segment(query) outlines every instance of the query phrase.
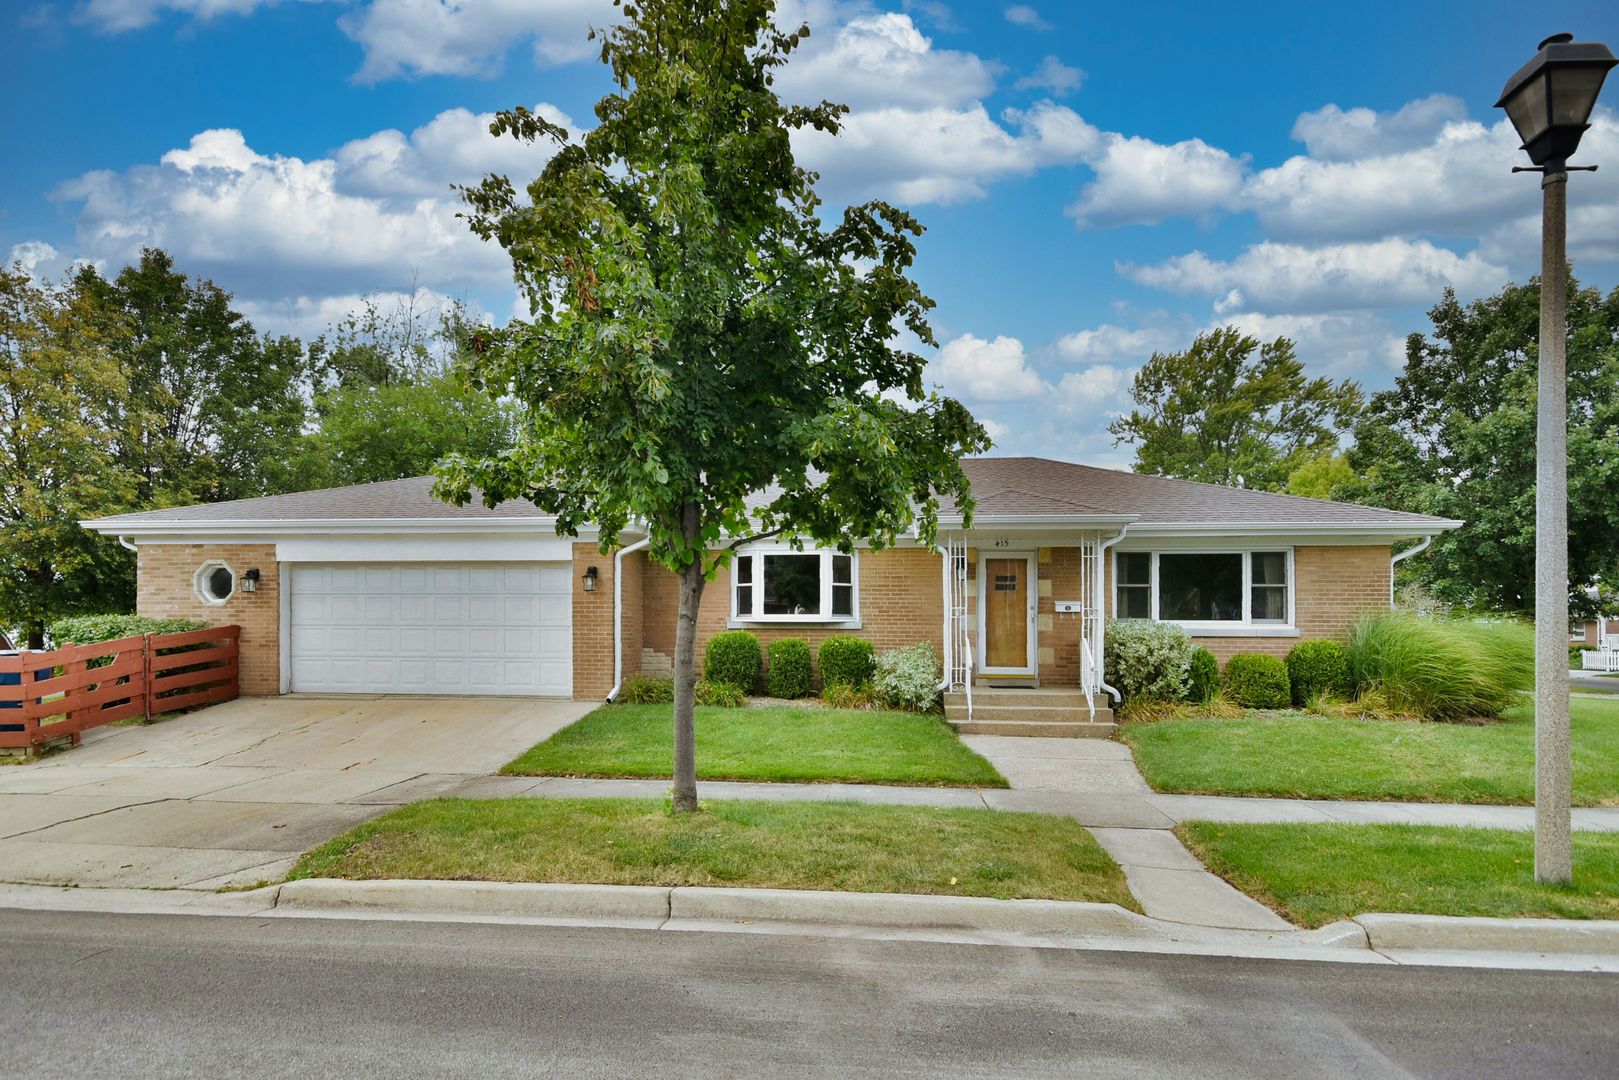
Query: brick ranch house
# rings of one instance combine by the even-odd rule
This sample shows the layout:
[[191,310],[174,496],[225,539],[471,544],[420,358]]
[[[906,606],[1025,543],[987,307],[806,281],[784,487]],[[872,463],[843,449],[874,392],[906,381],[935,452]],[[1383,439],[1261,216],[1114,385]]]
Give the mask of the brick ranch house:
[[[929,641],[939,649],[953,687],[976,681],[1100,691],[1103,615],[1175,621],[1222,659],[1241,649],[1283,654],[1300,639],[1340,634],[1358,614],[1390,605],[1394,542],[1431,537],[1460,522],[1374,508],[1148,476],[1037,458],[977,458],[964,461],[978,507],[970,531],[945,507],[937,549],[910,543],[848,555],[769,542],[746,547],[705,593],[698,646],[726,627],[745,627],[764,639],[855,634],[882,649]],[[428,477],[138,513],[85,522],[138,552],[138,609],[143,615],[199,618],[242,625],[242,692],[493,694],[604,699],[627,674],[670,671],[677,610],[676,577],[647,560],[633,531],[616,538],[613,554],[601,555],[598,535],[558,536],[552,520],[525,501],[457,508],[433,498]]]

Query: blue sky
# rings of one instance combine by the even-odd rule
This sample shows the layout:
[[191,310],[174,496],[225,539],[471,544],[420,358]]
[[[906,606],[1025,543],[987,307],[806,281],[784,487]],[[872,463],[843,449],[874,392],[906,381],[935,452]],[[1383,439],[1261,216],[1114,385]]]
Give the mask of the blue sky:
[[[1399,365],[1400,344],[1447,285],[1474,297],[1538,270],[1538,193],[1492,103],[1504,80],[1547,34],[1562,30],[1619,46],[1619,10],[1611,2],[1026,4],[923,0],[792,0],[782,19],[808,18],[814,36],[781,83],[788,96],[847,101],[854,107],[844,139],[806,138],[797,148],[832,201],[878,196],[909,206],[928,227],[916,273],[938,304],[932,378],[988,422],[1002,451],[1123,465],[1130,456],[1104,433],[1108,418],[1126,406],[1130,372],[1155,350],[1182,349],[1200,329],[1231,321],[1261,336],[1293,336],[1311,370],[1387,387]],[[169,248],[185,270],[215,278],[264,329],[314,334],[370,293],[467,296],[499,321],[515,310],[507,263],[459,224],[448,185],[497,170],[525,180],[544,156],[486,136],[482,114],[523,102],[584,123],[607,84],[584,31],[613,17],[604,0],[61,0],[0,6],[0,90],[13,105],[0,121],[0,252],[49,277],[82,258],[114,271],[147,243]],[[1581,156],[1604,169],[1573,177],[1570,247],[1582,280],[1611,289],[1619,279],[1619,79],[1613,80]]]

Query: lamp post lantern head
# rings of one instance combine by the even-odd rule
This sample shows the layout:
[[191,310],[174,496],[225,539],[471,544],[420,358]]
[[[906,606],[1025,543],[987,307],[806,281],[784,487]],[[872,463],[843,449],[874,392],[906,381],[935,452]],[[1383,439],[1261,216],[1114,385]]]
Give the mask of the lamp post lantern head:
[[1606,45],[1594,42],[1574,42],[1571,33],[1554,35],[1541,43],[1539,51],[1508,80],[1496,105],[1507,113],[1534,165],[1559,172],[1577,149],[1608,70],[1619,63]]

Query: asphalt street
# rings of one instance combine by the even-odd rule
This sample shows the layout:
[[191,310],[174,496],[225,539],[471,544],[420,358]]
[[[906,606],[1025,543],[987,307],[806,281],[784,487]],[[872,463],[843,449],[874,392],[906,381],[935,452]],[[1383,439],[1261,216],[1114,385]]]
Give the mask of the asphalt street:
[[1310,1076],[1611,1077],[1619,1073],[1619,976],[1391,967],[902,942],[482,924],[58,913],[0,910],[0,1073],[21,1077],[691,1076],[1278,1077]]

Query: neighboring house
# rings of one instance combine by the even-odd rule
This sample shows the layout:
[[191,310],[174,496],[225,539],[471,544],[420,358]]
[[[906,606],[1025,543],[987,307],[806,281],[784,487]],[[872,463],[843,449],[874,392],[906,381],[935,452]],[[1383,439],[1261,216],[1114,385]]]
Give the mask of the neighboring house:
[[1596,649],[1605,637],[1610,640],[1619,640],[1619,618],[1607,617],[1601,620],[1588,620],[1583,623],[1570,626],[1570,645],[1584,645],[1589,648]]
[[[744,548],[705,593],[698,646],[726,627],[746,627],[765,639],[855,634],[883,649],[929,641],[939,648],[952,684],[975,678],[1097,690],[1104,614],[1175,621],[1222,658],[1242,649],[1282,654],[1301,638],[1340,634],[1358,614],[1390,604],[1391,544],[1457,527],[1455,520],[1155,477],[1036,458],[978,458],[964,462],[978,504],[971,531],[949,507],[943,508],[939,549],[906,542],[880,551],[859,545],[852,555],[765,542]],[[601,556],[595,532],[559,538],[552,519],[524,501],[456,508],[432,497],[429,477],[139,513],[86,522],[138,550],[138,608],[142,614],[207,618],[241,624],[243,692],[514,694],[602,699],[625,673],[670,671],[677,610],[676,578],[634,548],[640,533],[617,536],[614,555]]]

